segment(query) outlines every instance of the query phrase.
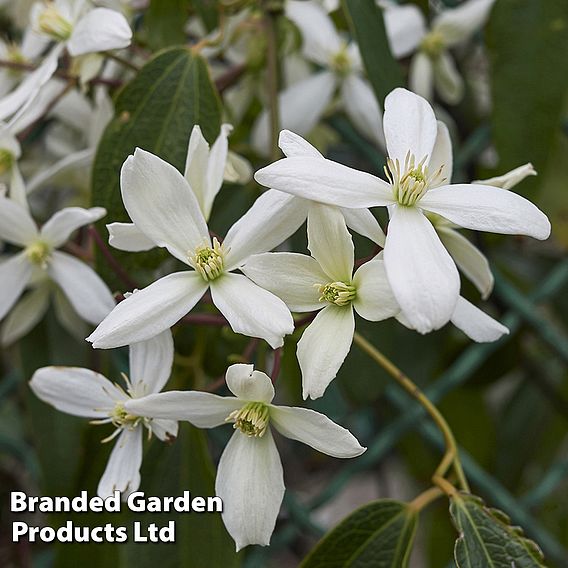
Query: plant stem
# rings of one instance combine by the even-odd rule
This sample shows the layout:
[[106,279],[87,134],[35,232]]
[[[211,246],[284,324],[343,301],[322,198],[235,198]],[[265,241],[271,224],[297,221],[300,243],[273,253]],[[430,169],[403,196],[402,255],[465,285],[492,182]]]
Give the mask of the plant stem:
[[428,489],[419,495],[412,501],[407,506],[416,512],[422,511],[421,510],[444,494],[444,492],[440,488],[436,486]]
[[124,58],[112,52],[104,52],[105,56],[115,61],[125,67],[137,72],[140,70],[138,66]]
[[368,355],[394,378],[402,388],[420,403],[426,410],[443,434],[446,446],[446,451],[440,463],[433,476],[433,480],[438,486],[438,480],[444,477],[452,463],[459,483],[464,490],[469,491],[469,486],[464,474],[458,453],[457,445],[453,434],[445,419],[439,411],[414,382],[413,382],[391,361],[362,336],[355,331],[354,338],[355,343]]

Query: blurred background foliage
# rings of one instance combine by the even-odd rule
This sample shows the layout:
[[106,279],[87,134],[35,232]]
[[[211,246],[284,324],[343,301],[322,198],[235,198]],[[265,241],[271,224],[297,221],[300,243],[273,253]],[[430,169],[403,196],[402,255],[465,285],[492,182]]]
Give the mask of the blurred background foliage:
[[[462,448],[464,466],[474,491],[491,504],[507,512],[544,549],[548,566],[568,567],[568,165],[568,5],[566,0],[497,0],[487,25],[474,43],[487,52],[488,107],[481,112],[474,102],[470,82],[463,103],[445,110],[454,121],[455,179],[478,179],[498,174],[531,160],[539,174],[514,189],[538,204],[552,219],[553,237],[545,243],[493,235],[469,235],[488,257],[496,276],[496,288],[488,303],[489,312],[511,328],[511,334],[493,344],[473,344],[452,326],[423,337],[391,321],[374,324],[358,320],[358,330],[403,369],[440,407]],[[35,369],[48,364],[94,367],[110,378],[117,378],[128,362],[125,350],[95,352],[60,327],[52,313],[18,345],[2,351],[0,393],[0,566],[75,567],[279,567],[296,566],[325,532],[357,507],[379,497],[408,500],[427,487],[444,444],[419,407],[392,383],[387,375],[355,347],[324,397],[308,404],[349,428],[369,449],[362,457],[346,462],[330,459],[294,442],[278,438],[288,490],[270,548],[251,547],[237,555],[218,515],[163,515],[177,520],[176,545],[94,544],[67,545],[11,545],[8,491],[21,490],[34,494],[75,496],[83,488],[93,493],[111,448],[99,441],[108,432],[52,409],[32,396],[26,384]],[[188,41],[182,24],[194,13],[210,31],[218,26],[216,1],[154,0],[137,23],[137,41],[151,52],[161,51],[131,82],[115,93],[116,113],[101,142],[93,173],[93,204],[107,206],[110,221],[125,219],[118,191],[118,170],[136,144],[157,153],[181,169],[192,124],[199,123],[210,141],[217,135],[224,87],[211,81],[204,58],[178,46]],[[230,433],[230,426],[205,433],[184,423],[179,440],[170,447],[153,441],[146,445],[141,489],[149,494],[176,495],[189,488],[194,495],[213,495],[214,466]],[[205,389],[246,353],[259,369],[270,369],[272,356],[267,346],[233,334],[225,327],[180,326],[174,330],[178,352],[169,388]],[[365,12],[373,3],[346,1],[352,22],[340,11],[333,16],[342,29],[355,28],[372,85],[380,98],[404,78],[408,61],[395,62]],[[329,113],[312,137],[330,158],[367,171],[381,172],[384,156],[356,132],[341,112]],[[456,532],[447,513],[447,501],[440,499],[421,514],[411,567],[451,567]],[[245,187],[226,184],[216,200],[211,228],[221,236],[261,192],[253,181]],[[301,378],[295,352],[298,331],[285,342],[277,399],[288,404],[300,404]],[[162,255],[112,253],[141,286],[151,282]],[[246,144],[252,122],[263,106],[253,101],[231,139],[232,147],[259,167],[266,163]],[[112,289],[123,292],[125,287],[102,256],[96,264]],[[259,49],[240,80],[262,74],[264,51]],[[82,513],[75,518],[79,524],[104,524],[109,518]],[[373,252],[369,242],[355,236],[358,258]],[[292,239],[293,250],[306,251],[304,227]],[[35,516],[29,522],[58,525],[64,516]],[[476,55],[473,51],[457,54],[464,72]],[[115,524],[129,524],[135,517],[125,513]],[[427,15],[430,8],[426,0],[415,0]],[[292,27],[282,22],[281,38]],[[465,296],[478,297],[466,284]],[[159,514],[147,519],[160,524]]]

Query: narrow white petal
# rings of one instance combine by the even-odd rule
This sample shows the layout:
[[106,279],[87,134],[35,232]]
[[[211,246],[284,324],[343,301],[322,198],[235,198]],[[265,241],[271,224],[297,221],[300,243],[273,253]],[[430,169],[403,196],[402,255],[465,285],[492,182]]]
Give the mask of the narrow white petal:
[[456,8],[443,10],[432,22],[432,30],[441,34],[444,38],[447,45],[451,46],[465,42],[477,31],[482,27],[488,17],[495,0],[468,0]]
[[0,195],[0,239],[7,242],[18,245],[25,246],[38,237],[38,231],[36,225],[27,210],[12,200]]
[[96,272],[85,263],[66,253],[55,251],[49,264],[48,271],[51,277],[61,288],[78,314],[86,321],[95,325],[100,323],[115,307],[115,301],[109,289]]
[[41,238],[48,242],[52,246],[57,248],[64,244],[75,230],[79,228],[97,221],[106,215],[106,210],[101,207],[95,207],[88,209],[77,207],[67,207],[54,214],[42,227],[40,232]]
[[469,280],[474,284],[481,294],[484,300],[490,295],[495,281],[487,259],[483,253],[478,249],[466,238],[454,229],[444,227],[436,229],[442,242],[456,263],[458,267]]
[[140,474],[140,469],[142,461],[142,452],[143,448],[142,439],[143,427],[139,426],[133,429],[123,429],[116,442],[111,453],[107,465],[98,485],[97,492],[98,496],[105,498],[114,495],[114,491],[117,490],[127,495],[137,490],[139,487],[141,479]]
[[394,202],[390,185],[379,178],[368,173],[356,170],[329,160],[313,157],[302,157],[298,156],[279,160],[257,171],[255,175],[256,181],[262,185],[315,201],[348,208],[361,208],[390,205]]
[[211,290],[213,301],[216,306],[226,318],[234,332],[249,336],[263,339],[269,343],[273,349],[282,346],[284,336],[293,332],[294,326],[291,314],[285,303],[274,295],[255,284],[245,276],[231,273],[226,273],[219,278],[211,282]]
[[171,274],[158,280],[149,286],[133,294],[118,304],[87,339],[96,348],[113,348],[149,339],[171,327],[192,309],[206,291],[207,285],[199,275],[192,271],[185,271]]
[[54,309],[57,320],[70,335],[79,341],[83,341],[88,331],[89,327],[73,308],[71,304],[61,289],[57,288],[53,292],[52,296]]
[[526,163],[500,176],[494,177],[488,179],[472,181],[472,183],[477,184],[493,186],[508,190],[517,185],[527,177],[537,175],[536,171],[531,163]]
[[121,172],[121,188],[123,200],[131,219],[144,234],[159,246],[167,248],[170,253],[184,263],[188,264],[188,253],[193,253],[198,246],[210,243],[208,228],[196,198],[185,178],[171,165],[153,154],[137,148],[134,154],[124,162]]
[[49,306],[49,288],[46,286],[40,286],[31,291],[20,300],[6,318],[2,326],[0,337],[1,344],[5,346],[9,345],[27,334],[43,317]]
[[323,270],[332,281],[350,283],[352,277],[354,262],[354,248],[351,235],[347,229],[344,217],[338,208],[313,202],[310,207],[308,215],[308,247],[312,255],[316,259]]
[[320,293],[317,287],[329,283],[329,278],[321,268],[318,262],[313,258],[307,255],[292,253],[265,253],[250,257],[241,269],[251,280],[263,288],[271,292],[283,300],[292,312],[308,312],[320,309],[324,305],[319,301]]
[[220,132],[210,151],[206,172],[206,179],[205,192],[203,204],[204,208],[204,215],[206,219],[209,217],[213,204],[215,198],[222,186],[227,161],[228,151],[228,136],[232,130],[232,126],[228,124],[222,124]]
[[129,46],[132,38],[132,32],[126,18],[117,11],[105,8],[95,8],[82,17],[74,27],[71,37],[67,43],[67,48],[70,54],[74,57],[84,54],[124,48]]
[[355,74],[350,74],[343,82],[341,88],[342,98],[346,113],[357,130],[383,150],[385,149],[385,142],[382,121],[382,114],[375,95],[368,82]]
[[362,265],[356,272],[353,279],[353,283],[356,287],[356,297],[353,303],[354,308],[360,316],[370,321],[380,321],[394,316],[401,310],[395,298],[387,278],[384,262],[382,259],[375,259]]
[[9,190],[10,198],[26,210],[29,210],[29,205],[27,200],[27,196],[25,183],[18,164],[17,162],[12,165],[11,170],[10,183]]
[[465,88],[463,80],[456,66],[454,61],[449,53],[443,51],[436,59],[433,64],[435,86],[441,99],[445,102],[452,105],[458,104],[463,97]]
[[327,387],[335,377],[349,352],[352,343],[354,330],[354,316],[351,306],[340,307],[329,305],[318,313],[315,319],[305,330],[297,346],[297,355],[302,373],[302,386],[304,399],[308,397],[315,399],[323,395]]
[[310,157],[323,158],[323,156],[315,147],[302,137],[294,132],[285,129],[280,132],[279,139],[279,146],[286,157],[292,157],[305,156]]
[[266,374],[260,371],[255,371],[253,365],[245,364],[233,364],[227,369],[226,376],[227,386],[232,393],[241,400],[270,403],[273,399],[275,394],[271,380]]
[[497,233],[527,235],[542,240],[547,239],[550,234],[551,227],[547,216],[531,202],[517,194],[494,187],[475,184],[457,184],[441,186],[428,191],[418,204],[424,209],[438,214],[459,226],[466,228]]
[[369,209],[356,209],[340,208],[345,219],[347,226],[354,231],[359,234],[366,237],[378,245],[384,248],[385,239],[386,237],[378,221],[374,216]]
[[451,318],[452,323],[461,330],[471,339],[477,342],[492,342],[497,340],[504,335],[510,333],[507,328],[486,314],[481,310],[460,296],[456,305],[455,310]]
[[45,402],[53,406],[59,411],[78,416],[92,418],[106,418],[118,402],[126,400],[127,396],[112,383],[102,375],[89,369],[73,367],[57,367],[53,366],[39,369],[34,374],[30,382],[30,387],[36,396]]
[[337,424],[324,415],[307,408],[280,406],[270,406],[270,419],[275,428],[283,435],[291,439],[305,443],[318,451],[337,458],[352,458],[360,455],[366,450],[348,430]]
[[228,532],[235,541],[237,551],[250,544],[269,545],[285,491],[281,461],[269,428],[263,437],[249,437],[236,430],[220,458],[214,492],[223,500],[223,509],[222,518]]
[[[279,105],[280,126],[303,135],[309,134],[319,121],[331,100],[336,87],[337,81],[333,73],[326,71],[322,71],[297,82],[293,84],[280,93],[278,101]],[[260,114],[252,130],[252,144],[255,150],[261,155],[268,155],[270,151],[270,113],[266,110]]]
[[147,251],[155,248],[156,244],[151,240],[133,223],[112,223],[107,225],[109,236],[109,244],[117,249],[130,252],[136,252]]
[[171,331],[168,329],[145,341],[134,343],[129,346],[129,378],[137,397],[161,391],[170,376],[174,358],[174,345]]
[[453,312],[458,298],[460,285],[458,272],[454,262],[442,244],[429,220],[416,207],[393,207],[392,215],[388,228],[384,254],[385,265],[389,281],[396,299],[415,329],[422,333],[426,333],[443,326],[448,322]]
[[412,91],[423,97],[427,100],[433,100],[433,84],[434,86],[433,67],[432,60],[424,53],[419,51],[411,59],[409,71],[409,86]]
[[136,399],[129,399],[124,406],[126,410],[138,416],[179,421],[187,421],[200,428],[212,428],[226,423],[227,417],[235,410],[240,409],[243,405],[242,401],[233,397],[224,397],[205,392],[193,391],[170,391],[161,393],[151,394],[145,397]]
[[388,4],[383,13],[387,35],[392,53],[397,58],[406,57],[417,48],[419,44],[426,32],[426,28],[425,19],[420,9],[416,6],[411,4],[407,5]]
[[309,205],[305,200],[276,190],[269,190],[260,196],[251,207],[229,230],[224,241],[224,245],[227,251],[225,258],[225,269],[228,271],[238,267],[252,255],[268,251],[279,245],[292,235],[302,225],[306,218]]
[[159,419],[153,419],[150,423],[150,427],[153,435],[162,441],[172,443],[178,435],[178,422],[173,420]]
[[429,166],[429,172],[434,173],[440,170],[441,174],[440,182],[438,185],[451,183],[453,168],[453,155],[451,138],[447,127],[442,121],[437,121],[437,135],[435,144]]
[[0,321],[7,314],[16,302],[26,287],[30,280],[32,273],[32,267],[23,252],[0,263]]
[[206,219],[209,217],[205,213],[206,174],[209,157],[209,145],[203,135],[199,125],[194,125],[189,142],[184,175],[195,195],[203,213]]
[[233,183],[237,184],[244,185],[251,181],[253,174],[251,163],[246,159],[232,151],[230,149],[227,154],[227,158],[223,174],[223,178],[225,182]]
[[437,122],[431,106],[424,98],[403,88],[396,88],[385,98],[385,110],[383,120],[388,156],[393,159],[398,159],[403,165],[407,153],[411,152],[418,162],[427,156],[427,162],[431,158],[437,134]]

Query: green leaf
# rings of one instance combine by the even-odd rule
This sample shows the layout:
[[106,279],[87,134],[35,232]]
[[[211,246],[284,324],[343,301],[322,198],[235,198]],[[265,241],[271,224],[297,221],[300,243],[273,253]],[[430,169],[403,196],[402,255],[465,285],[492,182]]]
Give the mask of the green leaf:
[[[159,54],[143,67],[133,81],[121,91],[116,101],[116,115],[107,127],[100,143],[94,163],[92,197],[94,204],[105,207],[109,213],[97,226],[106,241],[106,222],[128,222],[129,218],[123,206],[119,184],[120,170],[125,159],[139,147],[156,154],[183,172],[190,133],[195,124],[199,124],[206,139],[212,142],[219,132],[221,112],[219,97],[211,81],[205,60],[184,48],[173,48]],[[136,279],[144,279],[144,272],[137,274],[136,269],[154,269],[168,255],[162,250],[156,250],[141,254],[123,253],[113,249],[112,253],[118,261]],[[97,266],[98,270],[113,289],[124,289],[124,283],[118,279],[105,260],[99,255]]]
[[405,568],[408,563],[417,523],[417,513],[406,504],[398,501],[385,499],[372,502],[360,508],[345,519],[321,540],[301,564],[301,568],[365,568],[372,566],[379,568]]
[[357,40],[367,74],[381,108],[382,108],[384,99],[394,88],[403,86],[403,75],[399,65],[392,55],[387,37],[382,10],[376,5],[375,0],[344,0],[344,8],[350,22],[350,26]]
[[464,493],[457,493],[451,497],[450,512],[454,524],[460,535],[455,544],[455,558],[458,568],[537,568],[544,568],[542,553],[537,545],[523,535],[522,529],[511,526],[509,517],[499,510],[487,508],[479,497]]
[[[531,0],[501,0],[495,4],[488,27],[488,43],[491,65],[491,77],[493,108],[493,131],[495,144],[500,159],[499,170],[505,171],[529,161],[533,163],[538,172],[542,172],[546,165],[555,133],[560,131],[560,121],[563,101],[568,85],[568,3],[564,0],[548,0],[544,3]],[[538,179],[530,179],[523,184],[524,191],[531,192],[538,183]]]
[[143,38],[152,50],[157,50],[179,44],[184,44],[187,40],[184,28],[188,18],[189,0],[152,0],[144,17]]

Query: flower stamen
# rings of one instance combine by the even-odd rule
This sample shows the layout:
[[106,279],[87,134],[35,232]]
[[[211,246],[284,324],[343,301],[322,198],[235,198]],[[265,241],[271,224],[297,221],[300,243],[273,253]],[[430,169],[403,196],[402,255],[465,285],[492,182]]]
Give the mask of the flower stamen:
[[200,273],[204,280],[209,281],[216,279],[222,274],[224,267],[224,250],[223,245],[219,243],[218,239],[214,236],[213,241],[213,246],[205,245],[197,247],[193,255],[187,255],[192,266]]
[[31,263],[36,265],[42,268],[42,269],[46,269],[51,255],[51,247],[46,243],[42,241],[36,241],[28,246],[25,250],[26,256]]
[[73,24],[65,18],[55,6],[52,2],[46,2],[46,5],[44,9],[39,15],[37,22],[39,31],[58,41],[65,41],[69,39],[73,30]]
[[0,175],[3,174],[11,169],[15,161],[13,153],[6,149],[0,149]]
[[338,281],[322,285],[318,284],[313,285],[318,288],[320,295],[319,302],[326,302],[340,306],[345,306],[352,302],[356,296],[356,287],[345,283]]
[[269,422],[269,408],[266,404],[259,402],[250,402],[239,409],[234,411],[226,418],[225,422],[234,422],[233,429],[239,429],[241,432],[250,437],[262,437],[266,432]]

